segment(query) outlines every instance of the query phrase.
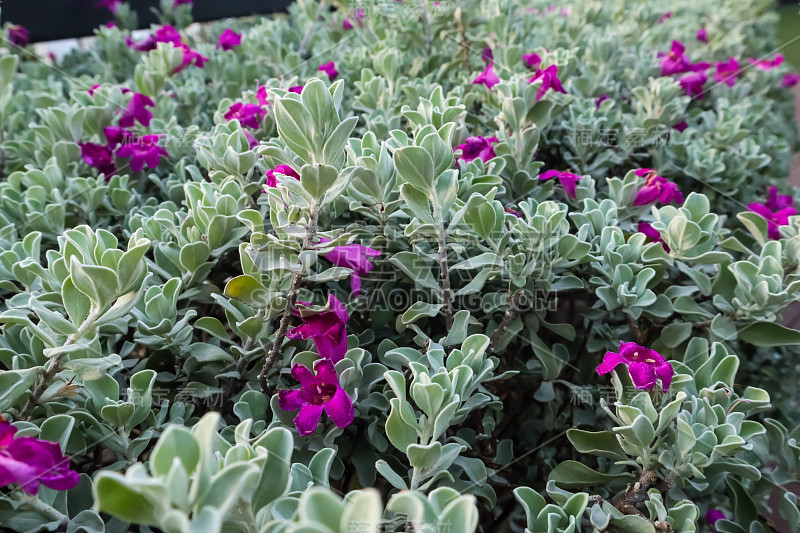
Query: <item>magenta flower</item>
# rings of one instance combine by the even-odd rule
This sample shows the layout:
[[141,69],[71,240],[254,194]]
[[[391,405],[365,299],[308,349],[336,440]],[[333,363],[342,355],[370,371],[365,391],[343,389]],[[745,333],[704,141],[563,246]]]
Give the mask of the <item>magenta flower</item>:
[[491,48],[490,47],[486,47],[482,50],[481,54],[481,58],[485,63],[489,63],[493,62],[493,52]]
[[244,130],[244,133],[246,138],[248,142],[249,147],[251,150],[256,147],[259,143],[255,138],[248,130]]
[[125,41],[127,46],[133,50],[143,52],[147,52],[156,49],[158,42],[155,35],[151,34],[145,38],[137,42],[132,40],[130,37],[126,37]]
[[688,128],[688,123],[684,120],[681,121],[673,125],[672,128],[682,133],[683,132]]
[[26,493],[33,495],[37,494],[40,484],[55,490],[69,490],[79,483],[79,473],[70,470],[70,459],[64,456],[58,444],[51,442],[31,437],[23,437],[13,438],[18,429],[0,417],[0,488],[17,482]]
[[599,97],[595,99],[595,104],[596,108],[599,108],[603,101],[610,99],[609,98],[608,94],[604,94]]
[[112,150],[109,146],[92,143],[79,143],[81,150],[81,155],[83,159],[88,165],[97,169],[108,178],[116,172]]
[[314,432],[318,425],[322,412],[325,412],[338,428],[345,428],[354,421],[354,407],[349,396],[340,385],[337,373],[332,362],[326,359],[319,359],[314,364],[314,371],[316,375],[304,365],[297,364],[292,367],[292,377],[300,382],[301,389],[279,391],[279,407],[286,411],[300,410],[294,420],[295,425],[301,436],[307,436]]
[[255,129],[259,128],[261,118],[266,112],[262,107],[256,104],[238,102],[231,105],[227,112],[224,114],[224,118],[229,121],[237,118],[243,126],[249,127]]
[[702,71],[696,71],[685,74],[677,80],[687,95],[691,97],[695,96],[699,99],[704,98],[703,87],[707,81],[708,77],[707,73]]
[[796,73],[786,73],[783,78],[781,84],[782,87],[792,87],[800,83],[800,74]]
[[241,45],[242,35],[233,31],[228,27],[220,36],[216,45],[216,49],[221,49],[225,51],[230,51],[235,47]]
[[657,242],[661,244],[665,251],[668,253],[670,252],[670,248],[664,241],[659,231],[652,227],[651,223],[645,222],[638,222],[638,232],[643,234],[647,237],[653,242]]
[[507,205],[504,209],[505,212],[513,215],[518,218],[522,218],[522,213],[508,206]]
[[[381,255],[381,251],[356,243],[346,245],[338,246],[334,247],[332,251],[324,255],[325,258],[335,265],[351,269],[353,272],[350,277],[352,295],[356,297],[361,293],[361,287],[362,283],[361,276],[368,274],[374,267],[367,257],[377,257]],[[330,239],[320,237],[318,242],[323,243],[330,242]]]
[[[102,84],[95,84],[87,91],[91,97],[92,96],[93,96],[96,89],[102,86],[100,85]],[[121,92],[122,94],[126,94],[131,92],[130,90],[124,87],[120,87]]]
[[652,204],[659,201],[667,204],[673,201],[678,204],[683,203],[683,196],[675,183],[657,175],[656,171],[652,169],[647,168],[643,169],[636,169],[635,174],[639,177],[645,177],[645,184],[637,191],[633,204],[635,206],[642,206]]
[[454,151],[461,150],[461,155],[455,158],[458,160],[462,160],[467,163],[477,158],[486,163],[496,156],[492,145],[500,141],[497,137],[491,137],[487,138],[479,136],[474,136],[466,139],[465,143],[458,146]]
[[350,22],[348,18],[344,18],[342,25],[343,30],[348,31],[353,29],[354,27],[352,23]]
[[706,522],[712,527],[712,531],[716,533],[716,529],[713,525],[719,520],[726,519],[725,515],[719,510],[715,509],[709,509],[706,514],[705,517]]
[[208,58],[191,49],[188,45],[183,44],[178,48],[181,48],[183,54],[182,63],[175,69],[174,73],[177,73],[181,71],[186,67],[192,64],[200,68],[203,68],[206,61],[208,61]]
[[177,29],[172,26],[167,24],[159,28],[156,32],[156,41],[159,43],[171,43],[176,46],[181,46],[182,42],[182,39]]
[[782,208],[776,209],[780,201],[776,199],[772,204],[772,209],[767,205],[759,203],[752,203],[748,204],[749,210],[754,212],[766,219],[768,227],[768,237],[775,240],[782,238],[778,227],[789,224],[789,217],[797,214],[796,209],[790,205]]
[[338,76],[338,72],[335,67],[335,65],[333,61],[327,63],[321,64],[318,69],[320,71],[325,72],[328,76],[330,80],[334,80]]
[[134,127],[134,122],[137,121],[144,126],[148,128],[153,115],[147,108],[156,106],[149,97],[140,93],[134,93],[132,98],[119,120],[119,126],[126,128]]
[[493,68],[493,60],[485,68],[472,82],[472,84],[481,84],[485,85],[489,90],[500,82],[499,77],[494,73]]
[[131,142],[124,144],[117,149],[116,154],[119,157],[130,157],[130,168],[135,171],[141,170],[145,164],[150,168],[157,168],[161,156],[170,157],[165,149],[158,145],[159,139],[162,135],[154,134],[145,135]]
[[546,180],[555,177],[557,177],[568,198],[572,199],[576,199],[576,187],[577,183],[582,177],[566,171],[548,170],[539,176],[539,180]]
[[299,180],[300,178],[299,174],[288,165],[282,164],[274,168],[267,171],[266,173],[267,179],[265,185],[269,187],[277,187],[278,183],[276,176],[276,174],[281,174],[287,176],[293,177]]
[[25,47],[29,42],[29,30],[23,26],[19,25],[11,25],[8,30],[8,39],[11,44],[20,47]]
[[[363,25],[362,22],[365,17],[365,13],[363,8],[357,8],[355,15],[355,19],[360,28]],[[349,18],[344,18],[342,26],[343,30],[352,30],[355,26],[350,22]]]
[[107,8],[111,13],[116,13],[118,8],[121,3],[121,0],[99,0],[95,5],[96,8]]
[[660,377],[662,390],[668,391],[674,374],[674,370],[669,362],[658,352],[641,346],[633,342],[626,342],[620,341],[619,353],[607,351],[602,362],[596,370],[599,375],[605,375],[621,364],[627,366],[632,382],[637,389],[652,390]]
[[292,329],[287,332],[287,337],[291,339],[312,339],[321,358],[330,360],[334,364],[343,359],[347,349],[347,341],[346,324],[349,320],[349,316],[344,306],[334,295],[330,294],[326,307],[319,311],[309,309],[310,303],[304,302],[298,302],[298,306],[293,310],[293,315],[301,317],[303,324]]
[[779,195],[776,186],[770,186],[768,190],[768,198],[765,203],[766,207],[774,211],[793,206],[793,197],[790,195]]
[[708,38],[708,34],[706,28],[702,27],[697,31],[696,35],[696,39],[704,43],[708,43],[709,42]]
[[535,53],[527,54],[522,56],[523,60],[528,67],[538,70],[542,62],[542,57]]
[[[293,93],[300,94],[301,94],[304,86],[300,85],[296,86],[293,86],[288,89],[288,91]],[[401,1],[403,0],[399,0]]]
[[760,59],[750,58],[749,61],[750,63],[755,65],[758,69],[767,71],[778,67],[783,61],[785,57],[781,54],[777,54],[773,59]]
[[737,59],[732,57],[726,62],[717,62],[715,65],[714,81],[718,83],[722,82],[731,87],[734,86],[739,70],[739,63]]
[[263,85],[257,89],[256,98],[260,106],[271,105],[268,100],[267,86]]
[[174,0],[173,4],[173,8],[176,8],[181,5],[193,5],[193,0]]
[[104,129],[104,134],[108,142],[109,147],[112,151],[119,145],[126,144],[134,140],[136,135],[124,128],[116,126],[111,126]]
[[685,47],[681,41],[673,40],[670,51],[665,53],[658,52],[657,57],[663,58],[661,63],[662,71],[662,76],[666,76],[686,72],[694,72],[704,70],[708,68],[711,64],[703,62],[692,64],[685,52]]
[[672,17],[672,13],[673,12],[669,11],[660,16],[657,21],[657,24],[660,24],[669,19]]
[[533,77],[528,80],[529,84],[542,79],[541,85],[537,91],[536,97],[537,101],[542,98],[547,91],[552,88],[555,92],[566,93],[562,86],[560,81],[557,76],[558,68],[556,65],[552,65],[544,69],[537,70]]

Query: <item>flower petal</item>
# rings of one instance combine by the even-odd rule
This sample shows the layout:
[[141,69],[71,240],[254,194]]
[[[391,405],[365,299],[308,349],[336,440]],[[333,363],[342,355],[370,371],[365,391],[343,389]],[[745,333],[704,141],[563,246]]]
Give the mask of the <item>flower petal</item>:
[[624,358],[621,354],[609,351],[605,355],[601,364],[597,368],[596,370],[599,375],[604,375],[610,372],[617,366],[622,363],[626,362]]
[[295,425],[301,436],[307,436],[314,432],[319,422],[320,417],[323,411],[323,406],[321,405],[305,404],[307,405],[302,406],[294,420]]
[[282,410],[289,411],[295,411],[301,408],[305,403],[301,397],[301,390],[282,390],[278,392],[279,398],[279,405]]
[[642,389],[651,390],[656,383],[656,374],[653,366],[645,363],[630,362],[632,363],[628,363],[628,369],[634,386],[638,389]]
[[332,399],[324,405],[324,409],[333,422],[340,428],[344,428],[353,422],[354,418],[354,410],[352,401],[345,391],[339,386],[336,392]]

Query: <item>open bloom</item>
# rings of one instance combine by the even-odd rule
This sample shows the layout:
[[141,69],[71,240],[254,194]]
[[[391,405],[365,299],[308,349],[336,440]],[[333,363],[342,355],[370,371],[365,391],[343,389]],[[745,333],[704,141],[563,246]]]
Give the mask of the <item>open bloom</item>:
[[97,169],[109,178],[115,171],[114,159],[112,150],[109,146],[92,143],[79,143],[82,158],[88,165]]
[[134,127],[134,122],[137,121],[145,127],[149,127],[153,114],[146,108],[155,106],[154,102],[146,95],[139,93],[134,93],[132,98],[119,120],[119,126],[126,128]]
[[722,82],[731,87],[734,86],[739,70],[739,63],[737,59],[732,57],[726,62],[716,62],[715,67],[714,82]]
[[800,83],[800,74],[796,73],[786,73],[782,79],[781,86],[784,87],[792,87]]
[[186,67],[192,64],[200,68],[203,68],[206,61],[208,61],[208,58],[193,50],[187,45],[183,44],[178,47],[182,49],[183,56],[182,63],[175,69],[174,73],[177,73],[181,71]]
[[324,72],[328,75],[329,79],[331,80],[335,79],[338,75],[338,71],[336,70],[335,65],[333,61],[326,63],[320,65],[318,70]]
[[292,367],[292,377],[300,382],[301,389],[279,391],[279,405],[283,410],[290,411],[300,410],[293,421],[301,436],[310,435],[317,427],[323,410],[338,427],[343,428],[352,423],[354,418],[354,409],[351,399],[340,385],[337,373],[332,362],[325,359],[320,359],[314,363],[314,373],[304,365],[297,364]]
[[761,70],[771,70],[777,67],[783,63],[784,57],[782,54],[776,54],[774,58],[770,59],[760,59],[750,58],[749,61],[750,63],[755,65],[755,67]]
[[221,49],[225,51],[231,50],[235,47],[241,45],[242,35],[233,31],[228,27],[220,36],[218,40],[216,45],[216,49]]
[[109,126],[104,129],[104,134],[108,142],[109,149],[114,150],[119,145],[125,144],[134,140],[136,135],[124,128],[116,126]]
[[494,73],[493,68],[493,61],[488,63],[484,70],[472,81],[472,84],[481,84],[485,85],[489,89],[496,85],[500,82],[499,77]]
[[700,41],[704,43],[708,43],[708,34],[706,28],[701,27],[697,32],[696,37],[698,41]]
[[644,168],[646,169],[636,169],[635,174],[639,177],[645,177],[645,184],[638,190],[633,203],[634,206],[642,206],[651,204],[660,201],[664,203],[669,203],[674,201],[678,204],[683,203],[683,196],[676,184],[658,175],[654,169]]
[[548,170],[539,176],[539,180],[546,180],[554,177],[558,178],[561,185],[567,195],[570,199],[576,199],[576,187],[577,183],[582,177],[566,171]]
[[347,349],[347,341],[346,324],[349,320],[349,316],[344,306],[334,295],[330,294],[325,308],[319,311],[309,309],[310,303],[306,302],[298,302],[298,306],[293,310],[294,315],[301,317],[303,324],[292,329],[287,332],[287,337],[291,339],[312,339],[320,356],[335,363],[343,359]]
[[255,129],[259,128],[262,115],[265,114],[265,110],[259,105],[250,103],[244,103],[238,102],[231,105],[224,115],[225,120],[229,120],[238,119],[243,126],[249,127]]
[[748,206],[749,210],[754,212],[766,219],[768,227],[768,237],[778,241],[781,237],[779,226],[788,225],[789,221],[789,217],[797,214],[797,210],[793,207],[789,206],[779,209],[770,209],[767,205],[759,203],[750,203]]
[[455,159],[469,162],[477,158],[481,159],[485,163],[495,157],[495,153],[492,145],[500,141],[497,137],[491,137],[487,138],[479,136],[474,136],[466,139],[465,143],[458,146],[455,150],[461,150],[462,154]]
[[[373,265],[368,259],[368,257],[377,257],[381,255],[381,251],[356,243],[334,247],[332,251],[324,255],[325,258],[335,265],[351,269],[354,273],[350,275],[351,289],[353,296],[357,296],[360,294],[362,285],[361,276],[367,274],[373,269]],[[331,240],[320,236],[320,243],[330,242]]]
[[610,372],[619,365],[623,364],[627,367],[634,385],[637,389],[652,390],[660,377],[662,389],[668,391],[674,374],[674,370],[669,362],[658,352],[641,346],[633,342],[625,342],[621,341],[618,353],[608,351],[605,355],[602,362],[596,369],[599,375],[604,375]]
[[685,47],[681,41],[673,40],[670,51],[663,53],[658,53],[657,57],[662,58],[661,64],[662,70],[662,76],[667,76],[680,73],[689,72],[693,72],[707,69],[711,64],[703,62],[692,64],[685,52]]
[[542,62],[542,57],[535,53],[530,54],[526,54],[522,56],[523,62],[525,62],[528,67],[538,70]]
[[31,437],[23,437],[13,438],[18,429],[5,420],[0,419],[0,487],[9,485],[16,482],[27,493],[33,495],[38,493],[40,484],[55,490],[69,490],[79,483],[79,473],[70,470],[70,459],[64,456],[58,444],[51,442]]
[[29,30],[23,26],[19,25],[11,25],[8,30],[8,39],[11,44],[20,47],[26,46],[29,42]]
[[265,185],[269,187],[277,187],[278,182],[275,174],[280,174],[293,177],[299,180],[300,178],[299,174],[288,165],[282,164],[274,168],[267,171],[266,173],[267,179]]
[[177,29],[167,23],[156,31],[156,41],[160,43],[171,43],[176,46],[180,46],[182,44],[182,40],[180,34]]
[[670,249],[668,245],[664,242],[662,237],[659,231],[652,227],[651,223],[645,222],[638,222],[638,232],[642,233],[652,241],[660,243],[666,252],[669,253]]
[[707,73],[703,71],[694,71],[683,75],[678,79],[679,83],[687,95],[691,97],[697,96],[698,100],[703,98],[703,87],[707,81],[708,77]]
[[790,195],[782,195],[778,194],[777,186],[770,186],[768,190],[768,198],[764,205],[774,211],[793,206],[793,197]]
[[158,144],[161,135],[157,134],[150,134],[141,137],[119,147],[116,152],[117,157],[130,157],[130,168],[135,171],[141,170],[145,164],[150,168],[154,168],[158,165],[161,156],[170,157],[165,149]]
[[557,92],[566,93],[562,86],[560,81],[557,75],[558,69],[557,65],[552,65],[546,68],[538,70],[527,82],[532,83],[541,80],[541,85],[537,91],[536,97],[537,101],[542,98],[547,91],[551,89]]

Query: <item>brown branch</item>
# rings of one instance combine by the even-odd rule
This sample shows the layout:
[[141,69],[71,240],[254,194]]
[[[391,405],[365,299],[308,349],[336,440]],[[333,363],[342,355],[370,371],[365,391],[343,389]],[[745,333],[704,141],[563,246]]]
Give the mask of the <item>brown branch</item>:
[[636,508],[637,505],[648,500],[648,490],[657,480],[657,476],[655,472],[651,470],[645,470],[637,481],[630,487],[626,491],[622,499],[615,506],[618,510],[627,515],[632,515],[644,516],[643,513]]
[[52,382],[56,375],[60,370],[60,362],[66,353],[61,353],[51,359],[45,372],[42,376],[41,380],[30,397],[27,403],[20,414],[20,420],[28,420],[40,399]]
[[511,322],[517,317],[520,311],[519,302],[523,294],[522,290],[519,290],[512,295],[509,303],[509,307],[499,325],[490,338],[490,343],[487,349],[487,354],[492,354],[495,349],[510,326]]

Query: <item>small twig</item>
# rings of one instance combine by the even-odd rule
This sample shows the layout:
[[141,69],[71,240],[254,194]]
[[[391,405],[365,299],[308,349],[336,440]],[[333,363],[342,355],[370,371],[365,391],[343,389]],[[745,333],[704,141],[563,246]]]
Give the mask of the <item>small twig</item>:
[[642,512],[635,506],[648,500],[648,490],[657,480],[657,474],[651,470],[644,470],[640,477],[625,493],[622,499],[616,504],[616,508],[623,513],[628,515],[632,515],[644,516]]
[[[300,286],[302,282],[303,274],[302,270],[293,274],[292,281],[287,297],[287,304],[281,319],[275,342],[267,356],[263,367],[259,375],[260,386],[263,393],[269,395],[269,388],[267,380],[267,375],[275,360],[282,349],[282,345],[287,333],[292,314],[296,304]],[[317,227],[319,211],[318,207],[314,206],[311,210],[309,223],[306,232],[301,248],[300,253],[309,249],[317,232]]]
[[464,55],[465,64],[469,74],[471,75],[473,74],[473,70],[471,65],[469,53],[471,48],[467,37],[465,28],[463,24],[462,15],[459,8],[457,8],[458,12],[456,17],[458,21],[459,30],[461,39],[460,43],[462,51]]
[[453,310],[451,290],[449,275],[449,269],[447,255],[447,250],[446,235],[442,226],[439,227],[439,241],[438,254],[442,287],[444,308],[444,312],[447,330],[449,331],[453,324]]
[[509,307],[505,313],[503,318],[491,337],[489,346],[487,350],[487,354],[491,354],[500,342],[511,323],[518,315],[520,311],[519,302],[523,294],[522,290],[519,290],[512,295],[509,303]]
[[51,359],[45,372],[42,376],[41,380],[30,397],[27,403],[20,414],[20,420],[28,420],[40,399],[52,382],[57,373],[60,371],[60,362],[66,353],[61,353]]
[[646,341],[646,335],[641,331],[636,322],[628,313],[622,313],[624,314],[630,328],[634,334],[636,338],[636,342],[641,345],[645,345]]

